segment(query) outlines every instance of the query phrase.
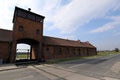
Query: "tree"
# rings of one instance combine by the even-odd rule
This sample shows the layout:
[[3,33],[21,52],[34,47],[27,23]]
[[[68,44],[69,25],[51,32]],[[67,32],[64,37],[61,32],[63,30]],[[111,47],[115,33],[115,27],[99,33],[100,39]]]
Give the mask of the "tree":
[[115,48],[115,52],[119,52],[119,49],[117,48]]

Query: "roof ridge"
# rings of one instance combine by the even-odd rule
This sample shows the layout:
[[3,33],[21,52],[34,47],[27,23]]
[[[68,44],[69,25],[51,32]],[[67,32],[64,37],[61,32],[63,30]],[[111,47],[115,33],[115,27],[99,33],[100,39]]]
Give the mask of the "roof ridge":
[[12,30],[4,29],[0,28],[0,30],[7,31],[11,31],[12,33]]
[[77,40],[73,40],[65,39],[56,37],[46,36],[42,36],[45,37],[57,39],[69,41],[78,42]]

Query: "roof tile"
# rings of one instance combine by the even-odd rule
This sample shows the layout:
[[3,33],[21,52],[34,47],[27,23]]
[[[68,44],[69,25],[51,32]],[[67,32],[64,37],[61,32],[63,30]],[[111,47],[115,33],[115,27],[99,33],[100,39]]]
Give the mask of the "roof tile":
[[48,45],[55,45],[66,46],[79,47],[86,47],[95,48],[92,44],[85,42],[76,41],[72,40],[64,39],[51,37],[45,36],[43,38],[43,44]]

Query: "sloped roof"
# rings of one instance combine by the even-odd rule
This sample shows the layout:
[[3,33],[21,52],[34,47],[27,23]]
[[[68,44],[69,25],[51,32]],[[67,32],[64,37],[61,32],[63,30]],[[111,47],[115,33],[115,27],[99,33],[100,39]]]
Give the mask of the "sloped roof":
[[48,45],[56,45],[65,46],[78,47],[86,47],[95,48],[93,45],[87,42],[83,42],[71,40],[65,39],[57,38],[45,36],[43,38],[43,44]]
[[2,41],[7,42],[12,40],[12,31],[8,30],[0,29],[0,41]]
[[30,14],[38,16],[44,19],[46,17],[41,15],[40,15],[30,11],[20,8],[16,6],[14,11],[13,22],[14,23],[15,18],[18,12],[18,10],[19,10],[28,14]]
[[96,47],[87,41],[88,42],[81,42],[87,47],[96,48]]

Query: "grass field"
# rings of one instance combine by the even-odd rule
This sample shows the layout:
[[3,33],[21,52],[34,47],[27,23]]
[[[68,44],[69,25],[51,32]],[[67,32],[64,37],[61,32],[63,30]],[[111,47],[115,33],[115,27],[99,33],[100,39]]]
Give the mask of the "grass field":
[[16,60],[25,59],[30,59],[30,54],[24,53],[19,53],[18,55],[17,53]]
[[82,57],[78,56],[80,57],[72,57],[68,58],[56,59],[52,59],[45,62],[48,64],[52,64],[62,62],[73,60],[84,59],[89,59],[94,58],[107,56],[111,55],[120,54],[120,52],[110,51],[101,51],[103,52],[98,52],[97,55],[93,56],[88,56]]
[[120,54],[120,52],[110,51],[102,51],[97,53],[99,54],[96,56],[107,56],[116,54]]

